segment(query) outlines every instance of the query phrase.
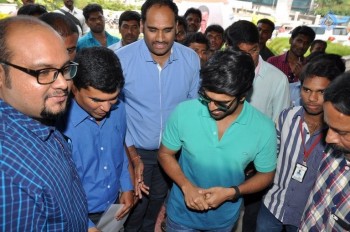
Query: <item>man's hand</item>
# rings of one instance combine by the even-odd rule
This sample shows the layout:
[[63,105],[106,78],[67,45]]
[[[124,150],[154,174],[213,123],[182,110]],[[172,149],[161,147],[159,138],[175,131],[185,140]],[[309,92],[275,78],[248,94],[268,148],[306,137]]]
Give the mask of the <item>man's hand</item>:
[[205,200],[205,196],[203,190],[203,189],[197,187],[192,185],[193,184],[189,184],[183,187],[182,188],[182,192],[183,190],[186,205],[191,209],[192,209],[200,211],[204,211],[209,209],[209,206]]
[[202,190],[202,192],[205,196],[205,200],[209,206],[209,209],[218,207],[224,202],[229,200],[233,197],[234,193],[235,190],[232,188],[216,187],[212,187],[212,188]]
[[144,165],[141,159],[141,158],[137,157],[139,158],[134,159],[133,162],[135,177],[134,182],[135,192],[135,196],[137,196],[140,200],[142,197],[142,193],[145,193],[147,196],[149,193],[149,188],[148,186],[144,184],[143,177]]
[[92,227],[88,229],[88,232],[100,232],[102,231],[98,230],[96,227]]
[[303,65],[301,61],[297,61],[294,66],[295,67],[291,67],[291,70],[294,75],[299,77],[302,69]]
[[120,197],[120,204],[124,204],[123,208],[119,211],[117,213],[115,216],[116,219],[119,220],[123,218],[126,214],[128,214],[133,206],[134,198],[134,192],[132,191],[126,191],[128,192],[123,192]]

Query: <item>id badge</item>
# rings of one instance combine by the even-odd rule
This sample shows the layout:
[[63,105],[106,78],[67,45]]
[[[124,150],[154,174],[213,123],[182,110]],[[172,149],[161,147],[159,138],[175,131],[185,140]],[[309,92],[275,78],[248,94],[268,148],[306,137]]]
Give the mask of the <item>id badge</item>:
[[294,170],[292,177],[292,179],[293,179],[301,183],[302,183],[305,176],[306,172],[308,168],[305,166],[301,164],[297,163]]

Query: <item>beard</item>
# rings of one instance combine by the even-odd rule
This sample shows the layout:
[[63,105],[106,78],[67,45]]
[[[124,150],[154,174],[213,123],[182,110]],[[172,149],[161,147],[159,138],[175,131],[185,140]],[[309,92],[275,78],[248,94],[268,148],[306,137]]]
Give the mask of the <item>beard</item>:
[[[66,90],[62,90],[64,95],[67,96],[68,96],[66,101],[60,104],[62,106],[60,111],[54,112],[44,104],[44,106],[40,114],[41,118],[40,121],[45,124],[47,125],[51,125],[55,123],[62,115],[64,115],[67,109],[67,106],[70,101],[71,96],[69,96],[69,93],[67,88]],[[45,103],[49,97],[48,95],[45,99]]]
[[337,153],[335,154],[342,154],[347,157],[349,158],[350,150],[350,149],[348,149],[344,147],[339,146],[335,144],[329,144],[332,149]]
[[208,107],[208,109],[211,116],[211,117],[217,121],[221,120],[230,115],[234,113],[238,107],[240,103],[236,102],[234,107],[232,107],[225,112],[222,111],[220,112],[224,112],[220,115],[216,115],[212,113],[215,111],[220,111],[220,110],[217,109],[213,111],[210,111]]

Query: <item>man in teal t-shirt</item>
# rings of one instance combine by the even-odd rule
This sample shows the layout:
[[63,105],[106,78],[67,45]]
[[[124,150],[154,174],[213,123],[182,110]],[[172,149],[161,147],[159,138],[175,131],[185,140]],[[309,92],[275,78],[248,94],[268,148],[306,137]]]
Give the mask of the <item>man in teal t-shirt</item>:
[[[162,143],[159,153],[158,160],[169,177],[175,182],[171,190],[167,205],[167,232],[186,230],[214,230],[222,232],[231,231],[238,217],[241,204],[241,194],[253,193],[265,188],[272,182],[276,165],[276,135],[273,122],[245,101],[245,96],[252,86],[255,67],[252,58],[246,53],[230,50],[218,52],[201,70],[202,83],[199,93],[200,98],[180,103],[169,119],[163,135]],[[244,170],[247,164],[253,161],[258,172],[255,176],[244,182]],[[175,153],[181,149],[180,161],[176,160]]]

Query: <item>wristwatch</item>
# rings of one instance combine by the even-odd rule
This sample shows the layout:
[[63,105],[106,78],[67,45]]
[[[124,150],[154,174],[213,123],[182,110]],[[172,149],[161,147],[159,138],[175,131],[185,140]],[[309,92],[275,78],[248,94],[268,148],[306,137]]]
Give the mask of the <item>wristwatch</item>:
[[239,189],[238,186],[232,186],[229,188],[233,188],[235,191],[235,193],[232,199],[232,201],[235,201],[241,197],[241,194]]

